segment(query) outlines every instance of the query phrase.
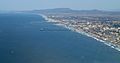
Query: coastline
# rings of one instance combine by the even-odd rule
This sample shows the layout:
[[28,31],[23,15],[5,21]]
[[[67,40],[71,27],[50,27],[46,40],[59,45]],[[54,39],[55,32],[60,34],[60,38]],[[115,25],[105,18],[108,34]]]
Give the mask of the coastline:
[[[81,30],[81,31],[72,27],[64,25],[65,24],[53,24],[55,25],[64,27],[74,32],[76,32],[83,35],[90,37],[98,41],[103,43],[108,46],[109,46],[114,49],[118,51],[120,51],[120,47],[119,47],[112,43],[108,42],[104,40],[99,39],[96,37],[92,36],[92,35],[85,32]],[[42,14],[37,14],[43,17],[47,22],[58,22],[52,19],[46,18],[48,17]]]

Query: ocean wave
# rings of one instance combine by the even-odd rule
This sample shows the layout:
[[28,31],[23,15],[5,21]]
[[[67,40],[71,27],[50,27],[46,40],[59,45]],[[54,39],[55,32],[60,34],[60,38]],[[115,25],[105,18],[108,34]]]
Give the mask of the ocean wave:
[[[64,27],[75,32],[80,33],[80,34],[85,35],[94,39],[105,44],[105,45],[109,46],[114,49],[118,51],[120,51],[120,47],[119,47],[112,43],[99,39],[83,31],[78,30],[72,27],[67,26],[63,24],[54,24],[56,25]],[[55,20],[47,18],[47,16],[39,14],[48,22],[58,22]]]

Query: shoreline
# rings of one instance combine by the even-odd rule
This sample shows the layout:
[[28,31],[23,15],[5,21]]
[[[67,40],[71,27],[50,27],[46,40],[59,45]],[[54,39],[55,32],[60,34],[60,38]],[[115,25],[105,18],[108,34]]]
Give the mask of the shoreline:
[[[80,34],[84,35],[88,37],[90,37],[98,41],[103,43],[108,46],[118,51],[120,51],[120,48],[114,44],[111,43],[104,40],[99,39],[93,36],[92,35],[85,32],[81,30],[81,31],[77,29],[73,28],[69,26],[67,26],[63,24],[53,24],[55,25],[64,27],[74,32],[76,32]],[[38,15],[42,16],[47,22],[58,22],[52,19],[47,18],[47,16],[40,14]]]

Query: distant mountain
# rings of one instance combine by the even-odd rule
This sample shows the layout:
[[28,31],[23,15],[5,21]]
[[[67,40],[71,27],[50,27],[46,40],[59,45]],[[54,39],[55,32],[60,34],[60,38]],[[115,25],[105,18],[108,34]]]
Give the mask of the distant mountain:
[[103,14],[116,15],[120,15],[120,12],[119,11],[115,12],[117,11],[104,11],[95,9],[93,10],[73,10],[69,8],[57,8],[53,9],[49,9],[39,10],[28,11],[26,12],[35,13],[68,13],[81,14]]
[[72,9],[68,8],[56,8],[54,9],[44,9],[47,11],[52,11],[61,12],[70,11],[74,11]]
[[68,8],[56,8],[54,9],[49,9],[39,10],[35,10],[29,12],[41,13],[65,13],[74,12],[72,9]]

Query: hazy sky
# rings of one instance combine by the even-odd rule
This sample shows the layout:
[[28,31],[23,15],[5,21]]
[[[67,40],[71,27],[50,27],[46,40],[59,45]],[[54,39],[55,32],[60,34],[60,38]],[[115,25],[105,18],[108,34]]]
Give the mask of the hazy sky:
[[83,10],[90,9],[94,9],[109,10],[120,10],[120,0],[0,0],[0,10],[25,10],[40,9],[55,8],[67,8],[78,9]]

